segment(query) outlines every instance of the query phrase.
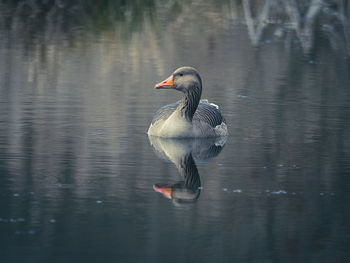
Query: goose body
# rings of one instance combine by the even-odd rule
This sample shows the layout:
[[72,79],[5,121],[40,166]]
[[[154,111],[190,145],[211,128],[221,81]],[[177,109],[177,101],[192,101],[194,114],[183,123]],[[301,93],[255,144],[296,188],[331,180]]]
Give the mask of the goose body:
[[175,103],[164,106],[157,111],[154,116],[151,124],[148,130],[149,135],[167,138],[190,138],[226,136],[228,134],[227,129],[226,122],[221,113],[217,105],[210,103],[206,100],[200,100],[202,89],[201,79],[198,73],[194,68],[188,67],[183,67],[178,69],[168,78],[154,87],[157,89],[175,89],[183,92],[183,96],[181,100]]

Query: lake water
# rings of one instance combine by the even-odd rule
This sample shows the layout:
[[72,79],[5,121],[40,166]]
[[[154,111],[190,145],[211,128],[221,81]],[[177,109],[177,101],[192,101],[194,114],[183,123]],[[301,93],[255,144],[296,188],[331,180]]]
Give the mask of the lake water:
[[[350,252],[350,6],[336,1],[312,1],[311,5],[298,1],[242,1],[145,1],[137,2],[109,1],[83,4],[77,1],[36,1],[0,1],[0,262],[13,262],[348,262]],[[204,85],[202,98],[219,105],[228,125],[229,136],[221,140],[162,140],[148,137],[146,133],[154,112],[161,106],[177,101],[182,95],[177,91],[155,90],[153,86],[167,77],[177,68],[185,65],[193,66],[200,72]]]

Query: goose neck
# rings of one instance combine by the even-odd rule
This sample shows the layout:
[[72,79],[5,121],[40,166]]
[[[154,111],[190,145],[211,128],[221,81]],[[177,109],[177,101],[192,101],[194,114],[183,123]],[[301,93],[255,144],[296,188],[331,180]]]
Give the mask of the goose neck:
[[199,88],[197,89],[192,89],[194,90],[184,92],[180,105],[179,104],[178,109],[180,111],[182,118],[183,116],[186,120],[191,122],[193,118],[193,116],[198,106],[200,100],[201,94],[201,89]]

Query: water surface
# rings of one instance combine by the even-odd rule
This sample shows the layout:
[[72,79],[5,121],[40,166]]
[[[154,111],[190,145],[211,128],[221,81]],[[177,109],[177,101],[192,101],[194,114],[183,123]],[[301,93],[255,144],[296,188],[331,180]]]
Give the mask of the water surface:
[[[315,1],[312,5],[284,3],[273,1],[172,2],[168,1],[123,2],[106,1],[102,4],[84,4],[66,1],[30,6],[22,1],[13,2],[1,1],[0,9],[0,262],[208,262],[345,262],[349,259],[350,229],[350,132],[349,119],[350,107],[349,6]],[[151,142],[146,133],[154,112],[161,106],[179,100],[179,92],[153,89],[154,84],[165,79],[176,67],[188,65],[198,68],[203,80],[203,97],[219,105],[228,125],[230,135],[222,142],[161,142],[161,151]],[[186,197],[171,199],[155,190],[155,185],[180,187]]]

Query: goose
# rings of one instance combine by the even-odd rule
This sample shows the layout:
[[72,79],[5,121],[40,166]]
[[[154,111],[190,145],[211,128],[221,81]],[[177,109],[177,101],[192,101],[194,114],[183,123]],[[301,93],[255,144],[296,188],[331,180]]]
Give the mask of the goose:
[[164,106],[158,110],[155,114],[148,130],[148,135],[166,138],[199,138],[224,136],[228,135],[226,122],[220,111],[218,106],[205,100],[200,100],[202,89],[202,83],[201,78],[198,72],[195,68],[186,66],[177,69],[165,80],[155,85],[155,89],[174,89],[182,92],[183,96],[181,100],[175,103]]

